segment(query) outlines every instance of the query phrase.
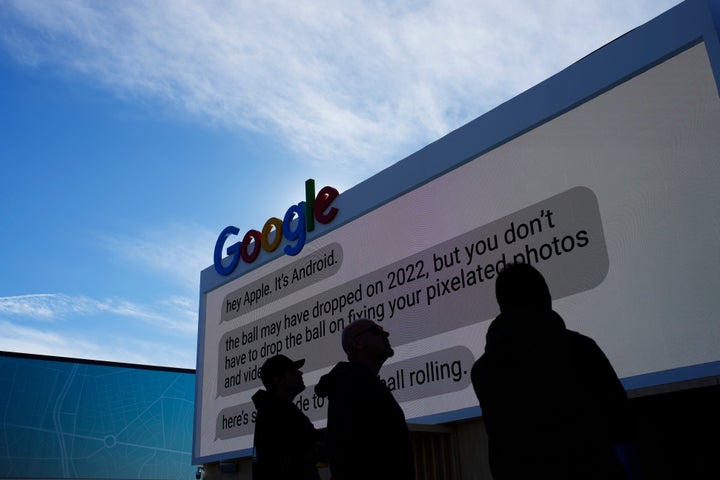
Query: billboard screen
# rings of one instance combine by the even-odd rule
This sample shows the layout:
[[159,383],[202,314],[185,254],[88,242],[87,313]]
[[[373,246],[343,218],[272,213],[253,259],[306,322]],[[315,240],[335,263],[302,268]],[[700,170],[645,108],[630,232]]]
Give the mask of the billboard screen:
[[[675,371],[689,377],[720,373],[720,295],[720,230],[717,223],[720,216],[720,102],[706,43],[698,42],[494,147],[480,153],[352,218],[341,194],[337,202],[339,226],[309,241],[297,256],[281,256],[201,292],[201,330],[194,458],[210,459],[250,454],[255,412],[250,398],[261,385],[257,371],[264,360],[277,352],[307,360],[303,369],[308,387],[295,401],[317,426],[323,426],[327,406],[313,394],[313,385],[337,362],[344,359],[338,332],[357,318],[372,318],[389,331],[395,354],[379,373],[400,403],[409,422],[437,423],[481,414],[468,376],[473,363],[483,352],[487,327],[499,311],[494,299],[494,278],[505,263],[522,261],[534,264],[547,278],[556,309],[570,327],[595,339],[629,387],[668,383]],[[412,158],[355,188],[365,196],[376,185],[387,185],[413,166]]]

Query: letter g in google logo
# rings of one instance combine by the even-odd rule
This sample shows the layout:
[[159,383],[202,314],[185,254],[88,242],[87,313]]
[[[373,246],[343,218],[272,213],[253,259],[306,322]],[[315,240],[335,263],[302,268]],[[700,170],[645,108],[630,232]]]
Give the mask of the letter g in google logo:
[[303,249],[306,239],[306,233],[314,230],[315,220],[319,223],[324,224],[330,223],[338,213],[338,209],[331,206],[340,193],[333,187],[325,186],[315,195],[314,179],[309,179],[305,182],[306,200],[289,207],[282,220],[272,217],[266,221],[261,231],[251,229],[246,232],[242,240],[233,244],[226,249],[226,253],[231,260],[224,266],[222,260],[222,250],[229,236],[239,234],[240,230],[232,225],[225,228],[220,234],[216,242],[214,250],[214,266],[219,275],[229,275],[235,270],[241,257],[245,263],[252,263],[257,259],[261,249],[271,253],[276,250],[284,238],[296,244],[284,246],[284,251],[287,255],[295,256]]

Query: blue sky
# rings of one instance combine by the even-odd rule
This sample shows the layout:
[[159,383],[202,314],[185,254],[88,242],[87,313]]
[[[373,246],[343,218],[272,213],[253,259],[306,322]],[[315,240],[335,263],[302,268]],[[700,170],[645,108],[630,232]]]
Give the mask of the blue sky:
[[670,0],[554,1],[541,4],[531,0],[372,2],[192,2],[113,2],[0,0],[0,350],[190,368],[195,368],[200,270],[211,265],[215,238],[226,225],[255,229],[304,198],[304,179],[345,190],[511,98],[678,3]]

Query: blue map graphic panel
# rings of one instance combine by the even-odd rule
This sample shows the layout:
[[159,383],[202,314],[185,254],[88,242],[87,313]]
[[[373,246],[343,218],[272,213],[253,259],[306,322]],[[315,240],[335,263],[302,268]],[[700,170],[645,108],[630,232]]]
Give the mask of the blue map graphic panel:
[[146,367],[4,353],[0,353],[0,478],[62,478],[161,479],[194,478],[195,469],[191,463],[191,456],[195,375],[191,370],[151,368]]

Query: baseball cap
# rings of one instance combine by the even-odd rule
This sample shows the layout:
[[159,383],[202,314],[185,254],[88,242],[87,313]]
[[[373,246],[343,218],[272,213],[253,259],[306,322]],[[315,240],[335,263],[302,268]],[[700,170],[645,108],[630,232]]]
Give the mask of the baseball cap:
[[283,355],[275,355],[275,356],[268,358],[261,367],[260,376],[262,382],[266,387],[270,381],[271,382],[274,377],[281,375],[287,372],[300,369],[305,364],[305,359],[294,361]]

